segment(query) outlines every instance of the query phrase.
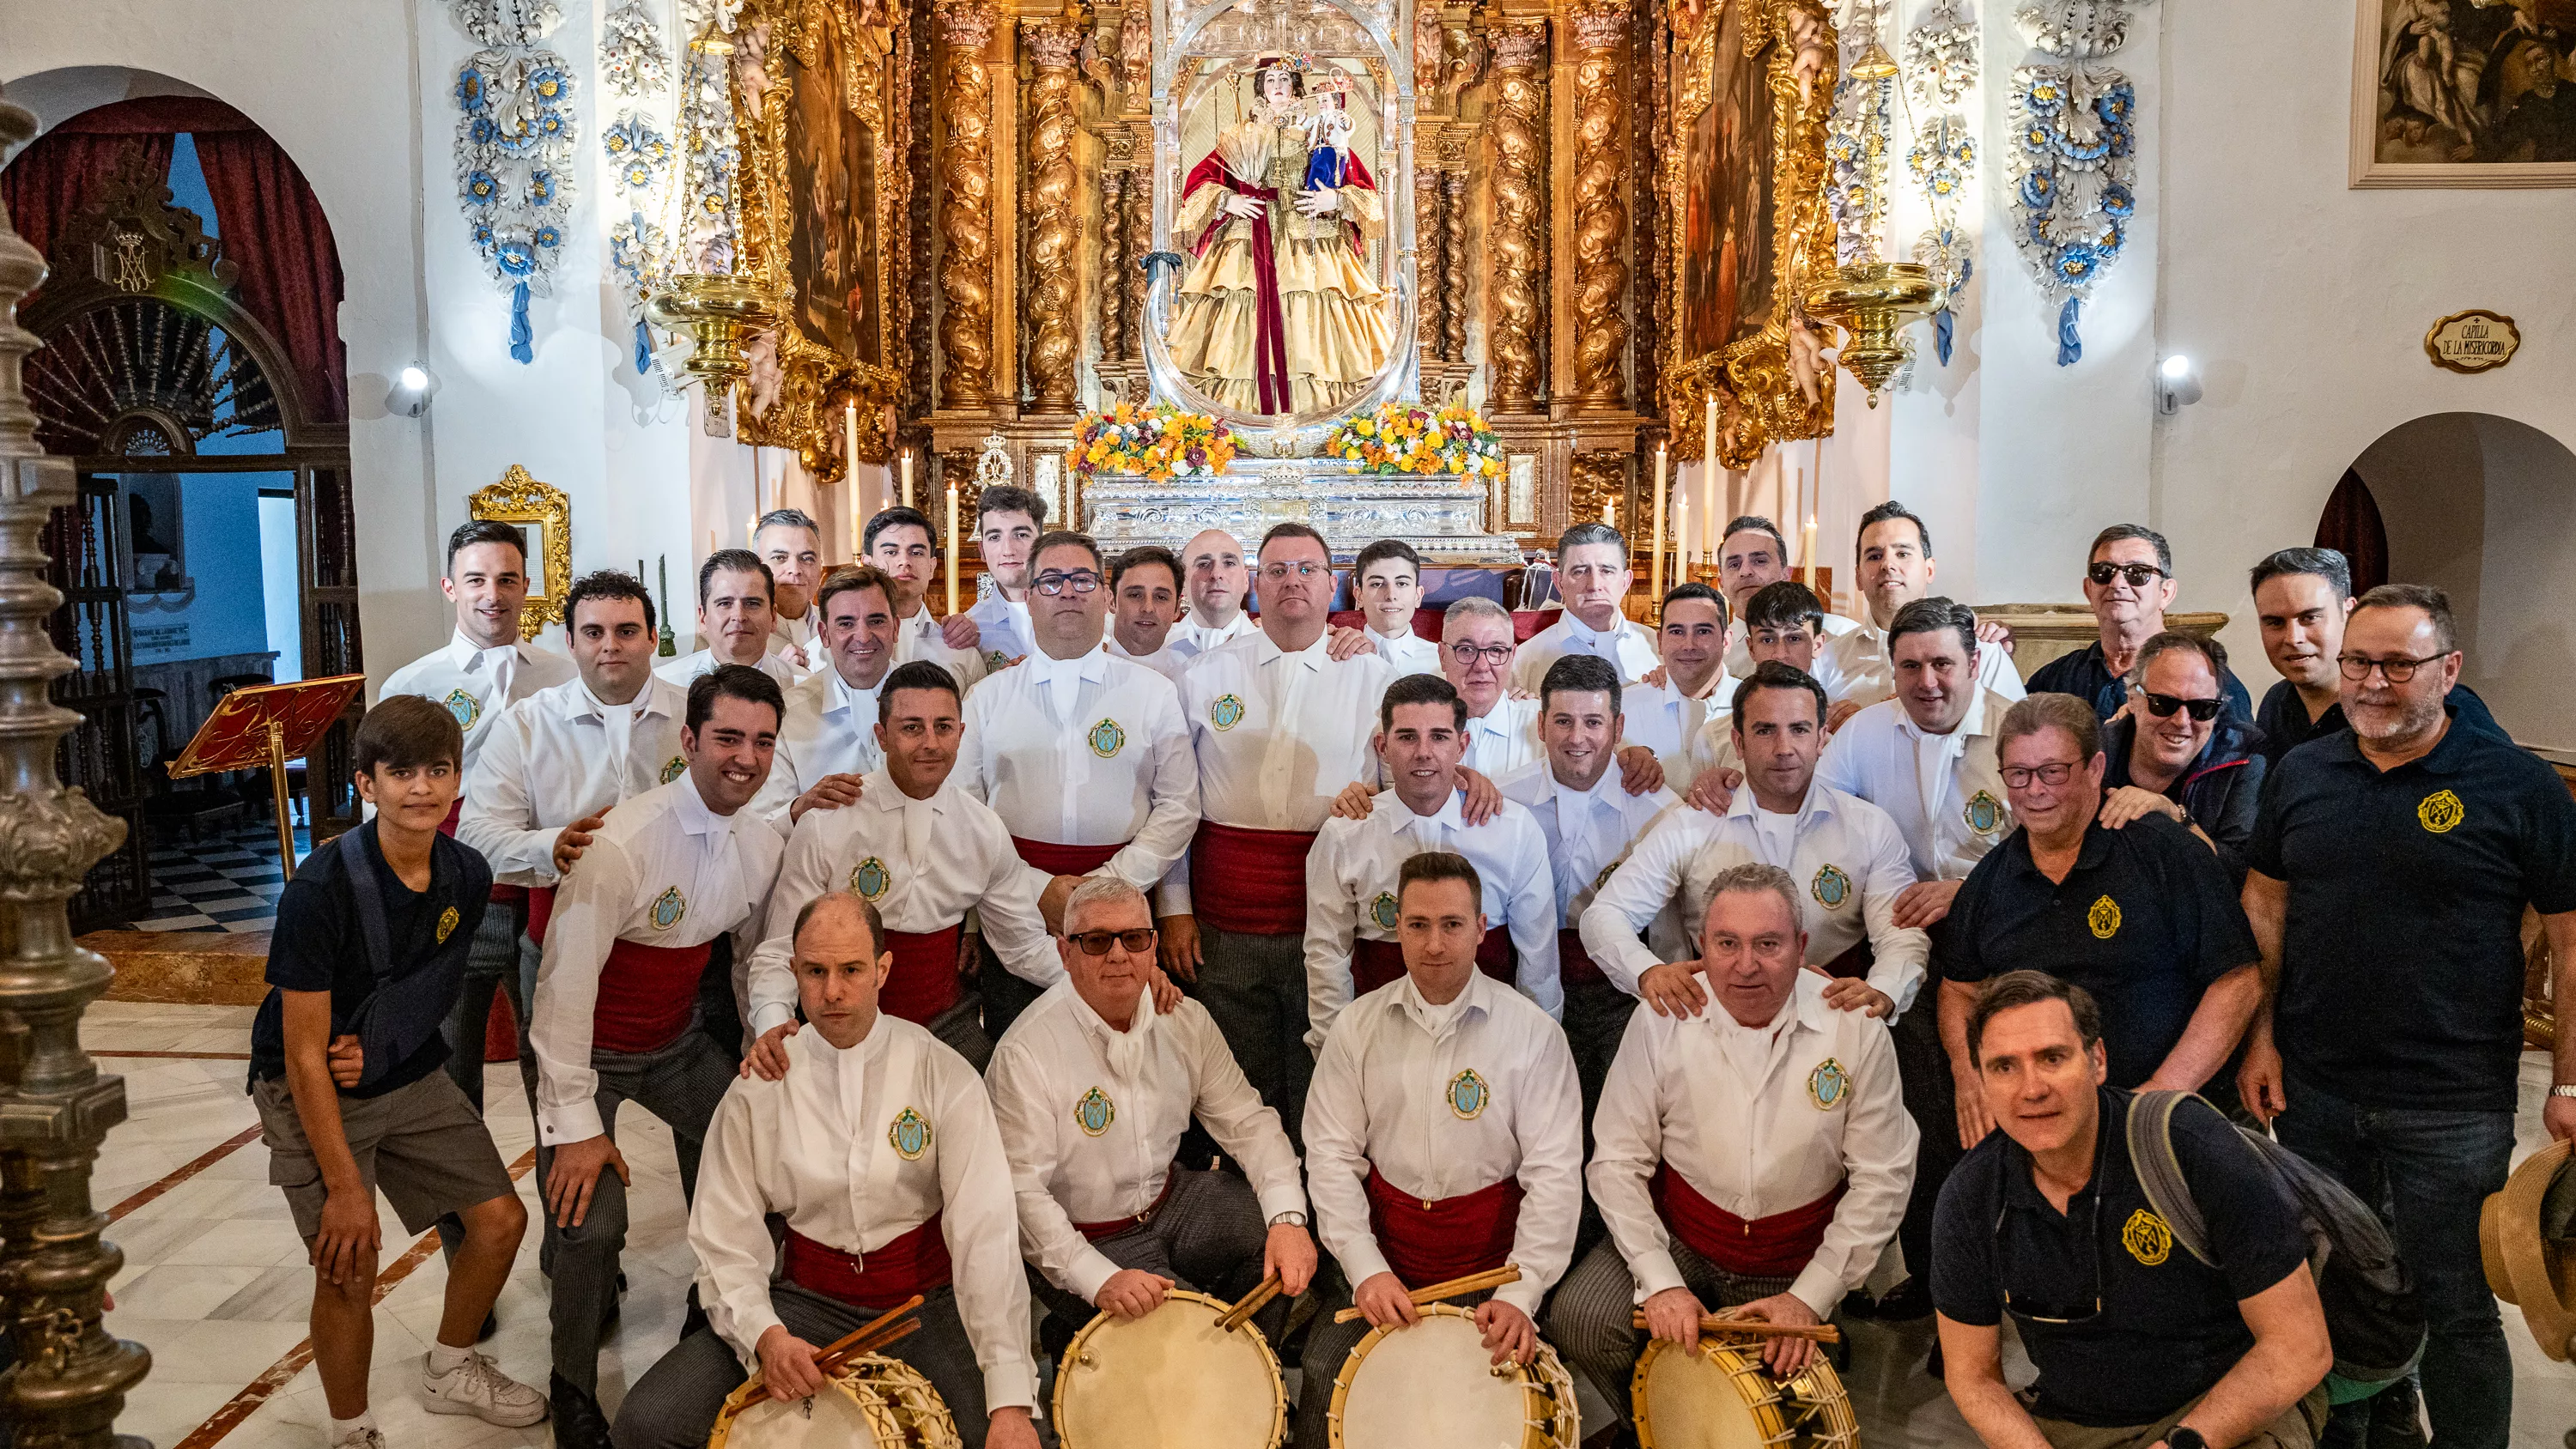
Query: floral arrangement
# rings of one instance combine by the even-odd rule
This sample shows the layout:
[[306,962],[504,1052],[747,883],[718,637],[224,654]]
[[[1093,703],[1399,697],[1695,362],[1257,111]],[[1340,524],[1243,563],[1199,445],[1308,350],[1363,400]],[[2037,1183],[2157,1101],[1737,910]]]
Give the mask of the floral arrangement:
[[1382,405],[1371,415],[1346,419],[1325,439],[1324,456],[1363,465],[1362,471],[1384,474],[1443,473],[1466,476],[1502,476],[1504,469],[1502,441],[1480,413],[1461,400],[1453,400],[1435,412],[1420,405],[1394,402]]
[[1184,411],[1170,404],[1145,407],[1123,401],[1110,411],[1086,413],[1079,421],[1069,463],[1084,478],[1103,473],[1143,476],[1160,481],[1183,476],[1210,476],[1224,472],[1236,454],[1236,441],[1228,425],[1208,415]]

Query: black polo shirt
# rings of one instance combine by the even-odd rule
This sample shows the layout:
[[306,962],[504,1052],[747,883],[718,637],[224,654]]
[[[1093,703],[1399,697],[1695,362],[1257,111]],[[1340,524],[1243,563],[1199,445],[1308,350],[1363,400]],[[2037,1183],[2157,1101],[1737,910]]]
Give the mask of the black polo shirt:
[[[2275,769],[2284,755],[2300,744],[2345,730],[2349,724],[2338,701],[2312,722],[2294,685],[2284,678],[2267,691],[2255,723],[2262,736],[2255,747]],[[2495,734],[2506,735],[2481,700],[2467,685],[2455,685],[2447,698],[2455,708],[2455,719]]]
[[2026,829],[2017,829],[1974,867],[1953,901],[1944,932],[1936,933],[1935,964],[1946,981],[1977,982],[2017,969],[2034,969],[2084,987],[2100,1004],[2112,1085],[2130,1088],[2150,1078],[2181,1037],[2207,986],[2226,972],[2258,962],[2259,951],[2226,868],[2205,843],[2166,816],[2148,815],[2116,831],[2092,823],[2064,882],[2052,882],[2033,863]]
[[[2029,693],[2053,692],[2070,694],[2092,703],[2100,719],[2109,720],[2127,700],[2127,685],[2108,669],[2104,651],[2098,639],[2082,650],[2057,657],[2033,672],[2025,682]],[[2254,712],[2249,692],[2230,670],[2222,670],[2219,682],[2223,696],[2241,719]]]
[[2170,1120],[2174,1151],[2202,1215],[2214,1267],[2177,1243],[2140,1188],[2125,1142],[2130,1093],[2103,1088],[2093,1176],[2061,1213],[2036,1186],[2029,1154],[2003,1131],[1993,1133],[1954,1168],[1939,1197],[1930,1288],[1937,1311],[1964,1325],[1996,1326],[2009,1305],[2026,1351],[2039,1372],[2035,1415],[2092,1427],[2136,1426],[2160,1421],[2210,1390],[2255,1342],[2237,1305],[2304,1269],[2308,1249],[2295,1205],[2268,1166],[2213,1107],[2187,1100]]
[[2251,869],[2288,884],[2282,976],[2275,1005],[2275,1035],[2290,1075],[2361,1106],[2514,1112],[2525,963],[2519,931],[2526,904],[2547,915],[2576,909],[2576,803],[2552,767],[2491,729],[2477,728],[2463,704],[2431,753],[2383,773],[2363,758],[2349,730],[2296,747],[2267,779],[2247,857]]

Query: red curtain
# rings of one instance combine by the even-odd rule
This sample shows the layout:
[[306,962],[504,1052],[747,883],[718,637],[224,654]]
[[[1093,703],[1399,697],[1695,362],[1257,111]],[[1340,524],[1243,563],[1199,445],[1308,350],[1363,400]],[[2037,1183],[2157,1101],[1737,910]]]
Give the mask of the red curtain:
[[2357,471],[2348,469],[2331,495],[2321,517],[2314,541],[2317,546],[2339,549],[2350,563],[2352,589],[2357,596],[2388,581],[2388,541],[2383,519],[2369,488]]
[[[52,248],[63,225],[96,202],[108,177],[128,149],[141,149],[150,174],[166,178],[174,146],[172,133],[144,134],[75,130],[78,118],[32,142],[0,174],[0,204],[5,204],[16,231],[53,265]],[[21,312],[37,294],[30,295]]]

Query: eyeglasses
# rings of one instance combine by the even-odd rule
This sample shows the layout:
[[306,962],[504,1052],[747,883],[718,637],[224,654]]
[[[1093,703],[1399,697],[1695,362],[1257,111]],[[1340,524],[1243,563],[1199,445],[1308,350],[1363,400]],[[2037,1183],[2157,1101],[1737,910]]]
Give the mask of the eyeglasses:
[[2391,685],[2408,683],[2419,667],[2436,663],[2449,656],[2445,653],[2421,658],[2374,659],[2355,654],[2341,654],[2336,657],[2342,677],[2357,682],[2366,681],[2375,667]]
[[2149,713],[2159,718],[2171,717],[2177,710],[2184,710],[2194,722],[2207,722],[2214,719],[2222,708],[2223,700],[2216,698],[2186,698],[2145,691],[2143,696]]
[[1151,949],[1158,933],[1153,927],[1120,932],[1104,931],[1090,931],[1071,935],[1066,938],[1077,944],[1085,955],[1096,957],[1105,956],[1114,941],[1131,954],[1141,954]]
[[1514,651],[1512,646],[1504,645],[1480,646],[1464,641],[1445,646],[1449,653],[1461,666],[1471,665],[1481,657],[1487,665],[1499,667],[1510,659]]
[[1051,597],[1061,595],[1069,588],[1077,595],[1088,595],[1097,590],[1102,582],[1100,575],[1090,571],[1068,573],[1051,571],[1037,576],[1033,584],[1037,592]]
[[1999,773],[2009,789],[2026,789],[2035,781],[2054,787],[2066,783],[2077,767],[2076,763],[2053,762],[2034,767],[2003,767]]
[[[2064,1326],[2085,1322],[2100,1315],[2103,1309],[2101,1254],[2099,1239],[2101,1195],[2098,1184],[2094,1188],[2085,1242],[2093,1279],[2090,1308],[2055,1316],[2035,1312],[2016,1301],[2008,1285],[2003,1286],[2002,1297],[2006,1311],[2033,1322]],[[1999,1249],[2005,1215],[1999,1214],[1996,1226],[1995,1240]]]
[[2144,588],[2157,579],[2166,576],[2165,571],[2155,566],[2142,563],[2118,564],[2105,561],[2093,563],[2087,570],[2087,576],[2096,586],[2108,586],[2117,578],[2123,578],[2133,588]]
[[1277,563],[1264,565],[1260,571],[1262,577],[1275,582],[1283,580],[1293,574],[1301,580],[1320,574],[1330,574],[1329,565],[1301,561],[1296,563]]

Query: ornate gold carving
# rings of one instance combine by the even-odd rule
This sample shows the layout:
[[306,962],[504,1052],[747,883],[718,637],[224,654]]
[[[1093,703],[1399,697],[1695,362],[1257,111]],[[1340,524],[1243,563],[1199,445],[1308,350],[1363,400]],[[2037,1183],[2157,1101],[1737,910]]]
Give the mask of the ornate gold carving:
[[1497,33],[1494,91],[1489,125],[1493,139],[1493,208],[1489,328],[1494,410],[1499,413],[1528,413],[1540,408],[1542,379],[1538,340],[1547,269],[1541,213],[1546,187],[1546,87],[1537,70],[1546,48],[1545,21],[1512,24]]
[[1133,361],[1142,357],[1141,325],[1145,314],[1146,277],[1140,261],[1152,251],[1152,188],[1149,182],[1150,172],[1137,172],[1128,191],[1125,224],[1127,229],[1126,262],[1119,276],[1125,295],[1123,309],[1128,325],[1117,343],[1122,357]]
[[1632,454],[1616,449],[1577,451],[1570,460],[1567,526],[1601,520],[1605,503],[1619,502],[1622,527],[1627,527],[1626,489],[1627,469]]
[[1462,168],[1442,172],[1444,238],[1442,248],[1441,290],[1444,296],[1443,310],[1444,332],[1442,356],[1453,361],[1466,359],[1466,329],[1469,294],[1466,176]]
[[469,518],[535,526],[539,536],[530,542],[537,566],[522,607],[520,630],[523,639],[533,639],[547,623],[563,621],[562,599],[571,582],[568,495],[534,478],[520,465],[512,464],[498,482],[468,495]]
[[1152,26],[1150,0],[1129,0],[1121,24],[1119,41],[1120,62],[1124,73],[1124,109],[1132,114],[1149,111],[1151,98]]
[[1100,357],[1111,362],[1125,360],[1124,341],[1129,328],[1125,312],[1126,291],[1122,283],[1123,272],[1134,263],[1126,251],[1125,208],[1134,173],[1124,170],[1109,170],[1102,175],[1099,279],[1098,293]]
[[940,274],[944,306],[939,336],[944,359],[940,403],[949,408],[981,407],[991,401],[993,260],[991,86],[984,55],[998,17],[988,0],[956,0],[935,10],[943,53],[941,110],[946,122],[946,139],[940,151],[941,185],[939,224],[944,246]]
[[1573,192],[1574,309],[1575,341],[1573,390],[1579,405],[1587,411],[1616,411],[1625,407],[1624,356],[1628,330],[1624,315],[1628,278],[1625,251],[1628,220],[1625,200],[1623,92],[1627,79],[1621,56],[1629,12],[1620,6],[1578,8],[1569,16],[1578,53],[1575,69],[1576,150]]
[[[1441,174],[1434,168],[1417,164],[1415,175],[1415,225],[1417,240],[1417,268],[1427,284],[1445,274],[1446,232],[1441,219]],[[1441,357],[1444,332],[1443,315],[1453,301],[1435,286],[1426,286],[1417,305],[1419,344],[1425,358]]]
[[1418,102],[1428,103],[1437,89],[1444,52],[1442,19],[1440,6],[1430,0],[1417,0],[1413,38],[1413,88]]
[[1023,22],[1022,34],[1032,57],[1026,203],[1030,276],[1027,299],[1030,338],[1028,364],[1035,413],[1074,412],[1078,342],[1075,330],[1076,175],[1071,152],[1075,133],[1074,66],[1083,35],[1079,27],[1061,21]]

